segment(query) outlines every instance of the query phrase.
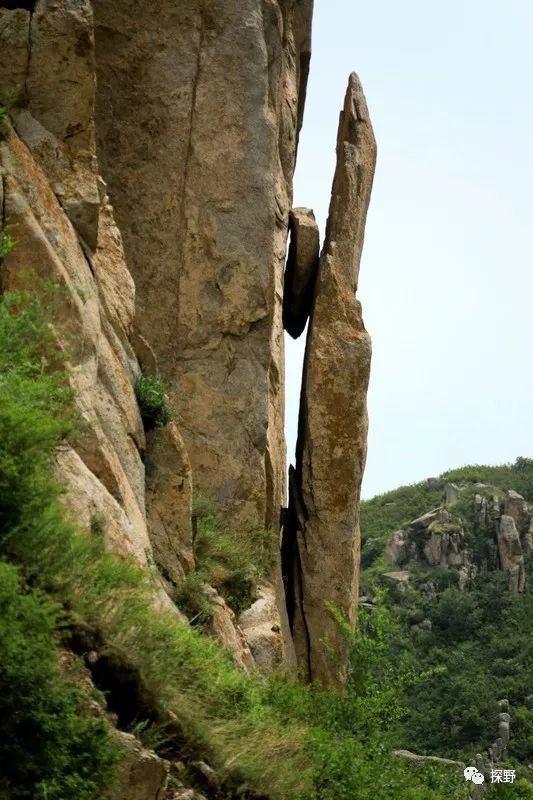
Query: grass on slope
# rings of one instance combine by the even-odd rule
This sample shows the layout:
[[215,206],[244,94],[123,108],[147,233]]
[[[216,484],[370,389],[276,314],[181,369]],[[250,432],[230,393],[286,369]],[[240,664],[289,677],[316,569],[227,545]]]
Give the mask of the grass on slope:
[[[61,491],[50,475],[54,449],[63,446],[76,427],[73,400],[40,301],[20,294],[0,297],[0,563],[11,584],[11,595],[27,597],[21,603],[34,604],[32,621],[36,643],[67,637],[73,620],[98,631],[103,640],[126,653],[159,710],[172,713],[180,729],[179,758],[201,757],[209,761],[240,797],[264,796],[278,800],[397,800],[440,800],[463,797],[465,788],[434,769],[415,770],[390,756],[400,711],[393,687],[399,679],[398,664],[383,660],[383,636],[361,632],[354,644],[354,678],[345,697],[332,692],[319,693],[278,674],[267,681],[240,673],[217,644],[170,614],[153,610],[153,575],[105,552],[102,533],[80,534],[62,508]],[[11,780],[9,797],[39,798],[39,785],[52,774],[47,800],[95,800],[101,797],[100,786],[108,781],[112,759],[106,747],[105,732],[94,741],[94,729],[72,724],[73,698],[64,701],[65,722],[61,747],[52,754],[27,733],[28,726],[53,730],[56,724],[46,716],[54,701],[53,657],[44,655],[52,671],[33,687],[16,687],[0,721],[1,758],[35,765],[33,770]],[[78,784],[89,767],[94,780],[80,793]],[[31,690],[41,692],[40,703],[32,703]],[[12,606],[6,611],[10,623],[16,612]],[[63,763],[60,758],[62,746],[69,756]]]

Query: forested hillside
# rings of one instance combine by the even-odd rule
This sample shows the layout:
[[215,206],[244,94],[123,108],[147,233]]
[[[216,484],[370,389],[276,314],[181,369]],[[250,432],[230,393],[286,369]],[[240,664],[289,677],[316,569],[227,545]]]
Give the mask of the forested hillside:
[[[399,746],[418,753],[466,761],[487,750],[498,739],[500,714],[510,712],[510,738],[501,762],[508,768],[515,768],[523,782],[520,797],[530,797],[533,759],[533,696],[532,692],[533,646],[531,631],[533,615],[533,564],[529,537],[533,496],[533,459],[519,458],[513,465],[489,466],[473,465],[449,471],[436,478],[392,491],[362,503],[362,583],[364,614],[373,617],[372,604],[386,608],[394,623],[384,647],[391,662],[403,659],[406,678],[402,697],[407,711],[402,722]],[[525,575],[525,585],[516,590],[501,562],[503,540],[495,534],[492,525],[500,525],[513,512],[522,535],[518,559]],[[493,509],[494,519],[487,524],[487,509]],[[485,525],[480,525],[480,512],[484,509]]]

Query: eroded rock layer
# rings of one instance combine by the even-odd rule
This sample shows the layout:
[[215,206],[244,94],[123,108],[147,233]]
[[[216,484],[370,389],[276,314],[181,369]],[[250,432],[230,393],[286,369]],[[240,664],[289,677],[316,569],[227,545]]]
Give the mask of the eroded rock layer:
[[137,320],[140,331],[152,345],[178,411],[178,423],[190,455],[196,488],[208,495],[236,521],[275,527],[285,492],[285,449],[283,431],[283,343],[282,310],[283,273],[292,178],[309,62],[312,0],[213,0],[209,2],[164,0],[156,6],[132,0],[94,0],[99,88],[97,109],[99,153],[137,287]]
[[[337,622],[326,606],[331,602],[350,623],[354,622],[358,593],[360,488],[365,464],[367,441],[367,412],[366,401],[371,359],[371,343],[363,323],[360,304],[355,295],[376,158],[376,147],[365,99],[358,78],[352,73],[340,121],[337,146],[337,161],[325,243],[320,262],[306,345],[295,471],[291,471],[290,506],[284,533],[283,555],[289,617],[299,666],[308,679],[325,684],[342,685],[346,678],[346,648]],[[336,657],[327,654],[330,647]]]

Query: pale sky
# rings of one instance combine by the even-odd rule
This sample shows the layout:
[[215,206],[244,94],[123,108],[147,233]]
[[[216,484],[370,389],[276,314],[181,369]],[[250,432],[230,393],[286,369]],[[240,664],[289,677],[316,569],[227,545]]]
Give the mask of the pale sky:
[[[533,453],[533,0],[447,0],[446,4],[421,0],[373,0],[365,3],[352,0],[315,0],[313,51],[309,89],[296,175],[294,204],[313,208],[323,232],[334,170],[336,130],[349,72],[355,69],[363,83],[378,143],[378,164],[370,210],[358,292],[374,350],[369,401],[370,423],[369,451],[364,488],[365,497],[469,463],[500,463]],[[287,337],[287,410],[288,458],[293,460],[304,335],[295,343]]]

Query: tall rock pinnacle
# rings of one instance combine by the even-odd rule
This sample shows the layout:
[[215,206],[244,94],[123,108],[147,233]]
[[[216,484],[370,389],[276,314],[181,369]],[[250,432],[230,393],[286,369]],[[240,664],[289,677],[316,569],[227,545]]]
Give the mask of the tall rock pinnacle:
[[368,422],[366,401],[371,361],[371,340],[363,324],[361,306],[355,296],[376,158],[376,145],[360,80],[352,73],[340,119],[337,147],[337,165],[333,185],[326,239],[320,261],[306,345],[295,469],[291,467],[289,512],[283,539],[283,564],[289,620],[299,667],[308,679],[326,685],[342,686],[347,677],[347,652],[339,627],[326,604],[332,603],[350,623],[354,623],[357,600],[360,551],[359,513],[361,484],[366,458]]

